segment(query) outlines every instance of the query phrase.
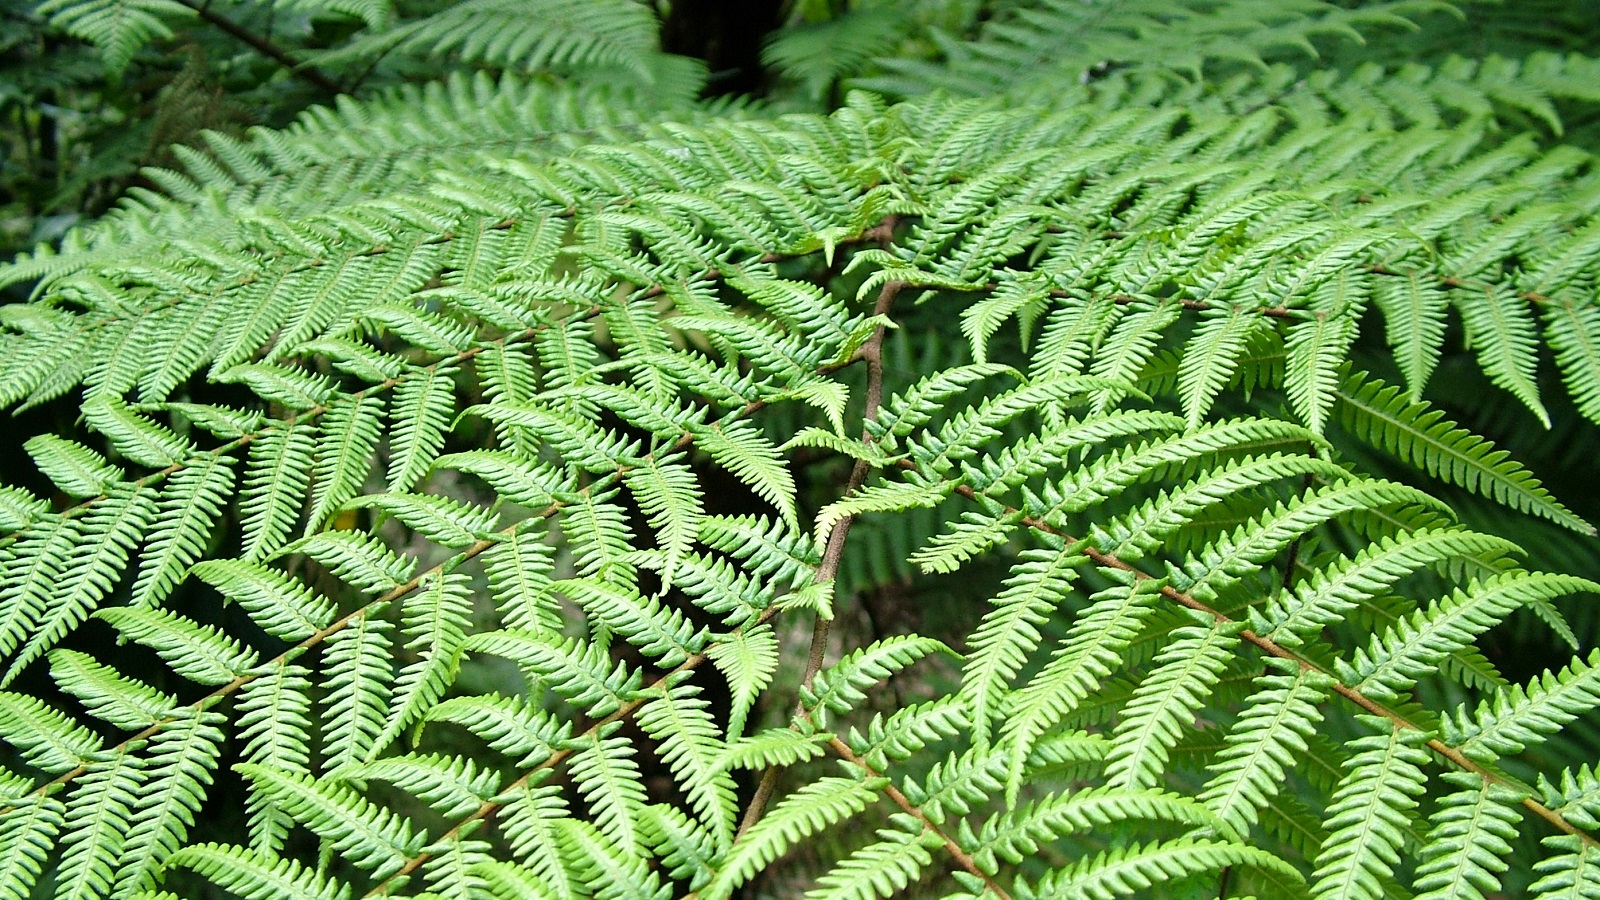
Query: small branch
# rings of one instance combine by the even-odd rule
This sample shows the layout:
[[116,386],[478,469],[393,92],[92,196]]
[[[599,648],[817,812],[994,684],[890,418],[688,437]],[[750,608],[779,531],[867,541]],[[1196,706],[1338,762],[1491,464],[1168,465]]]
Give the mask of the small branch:
[[209,9],[209,3],[197,3],[192,0],[178,0],[207,22],[281,65],[292,74],[334,96],[345,93],[345,89],[330,77],[314,68],[302,65],[286,50],[265,37],[252,32],[228,18]]
[[[887,330],[881,324],[855,355],[855,360],[864,360],[867,365],[867,393],[864,414],[864,422],[876,423],[882,402],[883,388],[882,345]],[[854,517],[845,515],[831,530],[816,577],[819,582],[834,580],[841,564],[845,545]],[[770,766],[765,770],[740,823],[735,840],[742,836],[760,819],[776,787],[780,767]],[[802,688],[810,688],[824,663],[831,622],[819,615],[815,621],[808,652],[807,665],[801,681]],[[887,316],[892,309],[895,299],[907,283],[889,280],[882,288],[873,311],[874,316]],[[870,463],[858,459],[854,465],[843,496],[850,496],[862,487],[871,470]],[[886,242],[893,236],[894,220],[887,220],[868,232]],[[870,432],[864,429],[862,442],[870,441]],[[803,706],[797,700],[797,713],[803,713]]]

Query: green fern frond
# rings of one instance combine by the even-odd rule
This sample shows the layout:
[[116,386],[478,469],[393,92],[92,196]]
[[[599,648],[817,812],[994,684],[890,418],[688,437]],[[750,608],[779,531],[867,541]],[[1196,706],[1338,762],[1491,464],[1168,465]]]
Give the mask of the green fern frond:
[[153,40],[173,37],[172,23],[194,16],[193,8],[174,0],[48,0],[37,7],[37,14],[48,17],[53,25],[100,48],[106,69],[115,75],[123,72],[139,50]]
[[278,858],[271,853],[251,848],[204,843],[185,847],[169,858],[168,865],[188,868],[248,900],[290,897],[312,900],[346,900],[352,895],[350,886],[328,878],[314,869],[304,867],[294,860]]
[[713,881],[698,893],[706,900],[724,898],[790,847],[861,812],[878,798],[877,787],[882,783],[881,779],[860,780],[830,776],[812,782],[782,800],[746,834],[721,864]]
[[1345,761],[1346,774],[1334,792],[1326,821],[1328,833],[1316,858],[1314,896],[1331,898],[1386,897],[1386,881],[1393,873],[1405,844],[1410,815],[1426,785],[1422,767],[1429,760],[1419,746],[1424,733],[1399,729],[1386,720],[1367,716],[1362,721],[1380,733],[1356,738],[1346,745],[1352,755]]
[[1516,836],[1514,804],[1522,798],[1516,792],[1468,773],[1448,773],[1442,777],[1459,789],[1442,799],[1432,818],[1434,826],[1423,849],[1415,883],[1420,898],[1439,900],[1446,898],[1481,898],[1499,888],[1499,874],[1508,867],[1502,856],[1510,852],[1509,841]]
[[1504,451],[1444,418],[1444,413],[1424,403],[1406,401],[1397,389],[1369,376],[1352,375],[1340,390],[1338,406],[1342,422],[1353,434],[1450,483],[1456,484],[1521,511],[1530,512],[1590,535],[1595,529],[1553,498],[1534,476]]

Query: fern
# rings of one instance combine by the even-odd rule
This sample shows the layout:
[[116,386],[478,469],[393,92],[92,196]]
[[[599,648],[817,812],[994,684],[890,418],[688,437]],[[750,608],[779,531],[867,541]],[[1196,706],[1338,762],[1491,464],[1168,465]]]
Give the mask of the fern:
[[1592,491],[1558,469],[1587,462],[1600,402],[1594,60],[1575,52],[1453,58],[1446,3],[1201,2],[861,4],[837,15],[811,4],[766,44],[779,78],[770,104],[699,100],[701,65],[663,52],[650,4],[482,1],[436,8],[315,0],[227,10],[51,1],[38,11],[124,69],[191,17],[232,34],[280,14],[321,23],[277,47],[298,79],[336,76],[354,92],[281,128],[201,136],[151,170],[114,210],[0,270],[31,298],[0,307],[0,402],[38,417],[0,491],[0,895],[75,897],[730,897],[795,886],[808,897],[1590,896],[1596,887],[1598,657],[1549,649],[1593,642]]

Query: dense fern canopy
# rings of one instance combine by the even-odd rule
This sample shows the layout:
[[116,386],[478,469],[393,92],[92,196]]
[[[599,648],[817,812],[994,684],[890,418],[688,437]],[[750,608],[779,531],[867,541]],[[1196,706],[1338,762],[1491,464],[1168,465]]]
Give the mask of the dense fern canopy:
[[321,0],[202,4],[181,0],[44,0],[17,16],[32,28],[117,77],[216,29],[274,65],[255,84],[335,90],[285,126],[196,131],[130,180],[116,205],[0,267],[0,403],[26,424],[0,497],[0,898],[623,898],[1600,897],[1600,616],[1593,473],[1600,400],[1600,17],[1594,4],[1196,0],[798,3],[766,43],[767,95],[698,99],[720,75],[658,48],[659,11],[634,0]]

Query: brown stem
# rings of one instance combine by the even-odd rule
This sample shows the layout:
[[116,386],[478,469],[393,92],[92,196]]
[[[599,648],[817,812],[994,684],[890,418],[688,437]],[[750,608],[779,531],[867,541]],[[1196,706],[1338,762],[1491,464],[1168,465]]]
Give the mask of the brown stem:
[[[883,391],[882,345],[887,327],[879,325],[868,340],[855,354],[855,358],[867,362],[867,392],[864,413],[864,423],[877,423]],[[846,541],[854,516],[844,516],[830,531],[816,579],[820,582],[834,580],[842,561]],[[809,689],[824,663],[831,620],[818,614],[813,626],[806,668],[801,681],[802,689]],[[771,765],[764,774],[743,816],[735,839],[744,834],[759,820],[776,787],[779,767]],[[881,289],[873,314],[887,317],[899,292],[906,286],[905,282],[890,280]],[[862,488],[872,468],[867,461],[857,459],[843,495],[847,497]],[[871,431],[863,429],[863,443],[871,440]],[[803,701],[797,701],[797,714],[804,714]],[[892,223],[886,233],[892,234]]]
[[287,51],[264,36],[256,34],[228,18],[209,9],[209,3],[196,3],[191,0],[178,0],[207,22],[283,66],[292,74],[334,96],[345,93],[344,89],[333,79],[314,68],[302,65]]

